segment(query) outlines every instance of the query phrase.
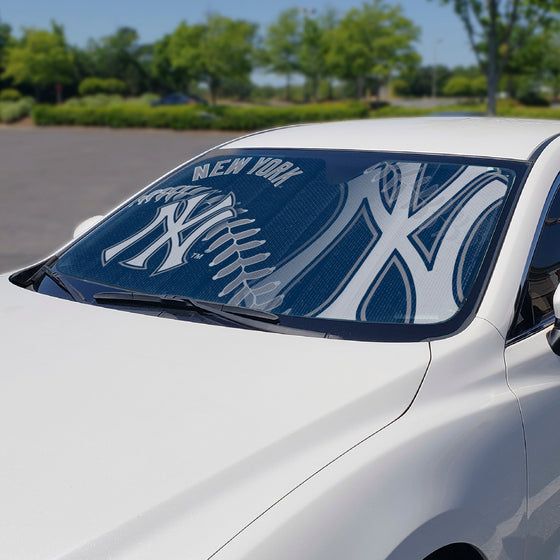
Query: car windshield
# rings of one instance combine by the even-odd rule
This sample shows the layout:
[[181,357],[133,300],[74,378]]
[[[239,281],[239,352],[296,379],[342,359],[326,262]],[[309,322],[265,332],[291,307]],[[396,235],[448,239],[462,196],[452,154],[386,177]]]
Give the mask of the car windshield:
[[170,174],[154,186],[150,187],[61,255],[56,267],[60,273],[101,285],[155,294],[173,294],[272,312],[282,316],[383,325],[435,325],[451,320],[465,306],[481,273],[508,196],[524,171],[518,162],[363,152],[310,150],[230,150],[218,149]]

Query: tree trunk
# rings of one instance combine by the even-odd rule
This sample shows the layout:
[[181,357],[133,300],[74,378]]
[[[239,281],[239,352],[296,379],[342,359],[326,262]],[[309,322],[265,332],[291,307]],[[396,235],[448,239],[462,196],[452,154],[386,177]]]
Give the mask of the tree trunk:
[[218,88],[219,84],[219,80],[216,79],[212,77],[210,80],[209,84],[211,97],[211,104],[216,106]]
[[491,116],[496,116],[496,103],[498,86],[498,82],[497,69],[495,66],[496,59],[492,60],[492,56],[489,61],[488,76],[488,89],[487,110],[487,114]]
[[291,97],[291,92],[290,88],[291,84],[291,74],[287,74],[286,77],[285,97],[286,102],[287,101],[290,101]]
[[496,116],[496,103],[498,84],[497,46],[497,9],[496,0],[490,0],[489,5],[490,20],[488,38],[488,68],[487,73],[488,85],[487,114],[491,116]]
[[312,96],[313,102],[317,103],[319,98],[319,78],[318,76],[314,76],[312,80]]
[[365,82],[365,76],[358,76],[356,82],[356,96],[359,101],[363,98]]
[[512,99],[515,98],[515,93],[516,89],[514,81],[514,77],[512,74],[508,74],[507,77],[507,94],[508,98]]

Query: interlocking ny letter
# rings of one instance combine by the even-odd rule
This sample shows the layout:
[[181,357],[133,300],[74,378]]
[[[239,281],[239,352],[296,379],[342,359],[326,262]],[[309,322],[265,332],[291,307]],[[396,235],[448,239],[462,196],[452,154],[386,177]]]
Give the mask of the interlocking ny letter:
[[[185,200],[176,202],[159,208],[155,217],[148,225],[129,238],[103,251],[102,256],[103,267],[119,254],[138,242],[162,224],[165,232],[152,242],[143,250],[134,257],[121,262],[122,265],[139,269],[147,269],[147,263],[151,256],[163,247],[167,247],[166,256],[153,273],[158,273],[170,270],[187,262],[185,257],[196,241],[215,225],[237,215],[234,208],[235,200],[232,192],[196,216],[192,217],[195,210],[210,194],[206,193]],[[187,235],[183,232],[198,225]]]

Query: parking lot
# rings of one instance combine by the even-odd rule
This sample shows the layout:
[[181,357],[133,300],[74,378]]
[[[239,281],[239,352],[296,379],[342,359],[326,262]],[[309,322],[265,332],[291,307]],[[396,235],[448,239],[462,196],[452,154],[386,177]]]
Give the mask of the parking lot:
[[0,272],[9,271],[34,262],[52,252],[69,239],[76,225],[89,216],[104,213],[173,167],[204,150],[234,137],[239,134],[220,132],[181,132],[150,130],[126,130],[16,127],[0,126],[0,166],[1,172],[0,197]]

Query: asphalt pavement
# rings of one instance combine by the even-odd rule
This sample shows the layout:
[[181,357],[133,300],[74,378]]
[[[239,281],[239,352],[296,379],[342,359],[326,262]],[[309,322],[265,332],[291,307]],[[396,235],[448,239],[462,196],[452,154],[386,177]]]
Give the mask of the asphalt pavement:
[[239,134],[213,131],[180,132],[153,130],[123,130],[72,128],[37,128],[30,126],[0,126],[0,272],[10,271],[35,262],[53,252],[71,238],[73,230],[78,223],[91,216],[105,213],[116,205],[179,164],[207,149],[237,136]]

